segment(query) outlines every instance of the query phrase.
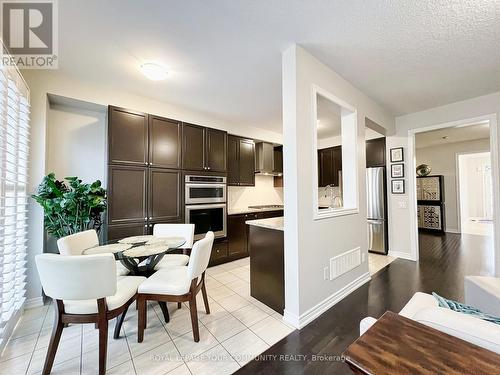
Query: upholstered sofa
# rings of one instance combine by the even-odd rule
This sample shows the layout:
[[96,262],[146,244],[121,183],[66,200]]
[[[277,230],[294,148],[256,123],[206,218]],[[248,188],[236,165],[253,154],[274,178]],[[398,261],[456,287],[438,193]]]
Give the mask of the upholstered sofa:
[[479,309],[483,312],[500,318],[500,278],[480,276],[467,276],[464,283],[465,301],[466,304],[473,306]]
[[[496,324],[462,313],[457,312],[444,308],[438,306],[438,301],[431,295],[423,293],[416,293],[403,308],[399,313],[401,315],[436,329],[484,348],[500,354],[500,325]],[[366,317],[360,323],[360,333],[361,335],[369,329],[377,320],[371,317]],[[480,309],[480,306],[475,306]]]

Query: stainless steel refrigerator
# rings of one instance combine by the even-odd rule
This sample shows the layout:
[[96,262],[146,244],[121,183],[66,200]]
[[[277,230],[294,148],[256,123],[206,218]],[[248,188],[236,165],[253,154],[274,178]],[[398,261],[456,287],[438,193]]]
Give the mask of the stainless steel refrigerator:
[[385,167],[366,168],[367,194],[367,211],[368,233],[369,244],[367,249],[371,252],[383,254],[387,254],[388,247],[387,232],[387,213],[386,196],[387,192],[386,185]]

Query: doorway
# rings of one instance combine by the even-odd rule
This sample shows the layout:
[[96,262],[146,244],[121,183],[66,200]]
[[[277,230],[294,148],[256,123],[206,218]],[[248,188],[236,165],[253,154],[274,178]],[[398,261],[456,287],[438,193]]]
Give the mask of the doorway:
[[[433,131],[448,131],[453,128],[464,128],[474,124],[481,124],[487,126],[488,141],[486,149],[490,151],[492,190],[491,197],[494,209],[493,213],[499,211],[500,197],[500,188],[497,182],[499,180],[498,159],[498,147],[495,140],[497,139],[497,124],[496,115],[486,115],[478,117],[434,125],[423,128],[413,129],[408,130],[409,147],[408,152],[410,161],[408,175],[410,183],[409,189],[409,204],[411,225],[414,229],[410,232],[411,260],[419,260],[419,235],[417,209],[417,188],[415,183],[417,176],[416,170],[417,164],[417,137],[422,133],[427,133]],[[492,232],[489,240],[493,244],[500,244],[500,223],[493,214]],[[460,233],[461,230],[460,219],[455,228],[451,227],[450,223],[446,223],[446,231],[451,232]],[[457,178],[454,183],[446,185],[450,187],[454,184],[457,191],[459,187],[459,182]],[[495,260],[497,262],[496,257],[499,256],[494,250],[497,246],[492,246]],[[460,212],[459,205],[459,199],[455,198],[458,213]]]
[[458,154],[457,159],[458,190],[458,194],[460,213],[460,225],[461,233],[489,236],[492,236],[493,230],[493,210],[494,212],[491,161],[490,151],[486,152]]

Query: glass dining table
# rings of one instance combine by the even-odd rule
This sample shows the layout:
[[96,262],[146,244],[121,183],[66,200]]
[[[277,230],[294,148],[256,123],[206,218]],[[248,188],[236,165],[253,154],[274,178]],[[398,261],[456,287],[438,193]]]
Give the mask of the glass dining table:
[[[110,241],[103,245],[90,248],[83,251],[82,254],[86,255],[112,253],[117,261],[120,261],[123,266],[128,270],[130,275],[135,276],[142,276],[149,277],[156,271],[155,267],[167,253],[179,248],[186,243],[186,239],[182,237],[156,237],[149,234],[144,236],[136,236]],[[161,309],[166,323],[170,321],[168,310],[165,302],[158,302]]]
[[182,237],[157,237],[150,235],[138,236],[128,237],[118,240],[109,241],[105,244],[87,249],[82,252],[83,255],[87,255],[108,253],[112,253],[117,261],[120,261],[123,266],[129,270],[130,275],[150,277],[155,271],[155,267],[167,253],[177,249],[184,245],[187,241]]

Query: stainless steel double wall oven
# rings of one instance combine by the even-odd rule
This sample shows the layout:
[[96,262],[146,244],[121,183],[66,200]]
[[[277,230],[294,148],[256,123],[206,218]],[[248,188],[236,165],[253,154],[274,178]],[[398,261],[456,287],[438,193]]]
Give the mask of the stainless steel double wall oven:
[[226,177],[222,176],[209,176],[185,175],[185,222],[195,224],[195,240],[202,238],[207,231],[213,231],[216,237],[225,237],[227,233],[227,224],[226,219],[227,215],[227,188]]

